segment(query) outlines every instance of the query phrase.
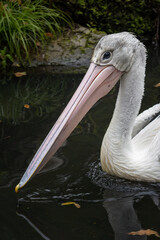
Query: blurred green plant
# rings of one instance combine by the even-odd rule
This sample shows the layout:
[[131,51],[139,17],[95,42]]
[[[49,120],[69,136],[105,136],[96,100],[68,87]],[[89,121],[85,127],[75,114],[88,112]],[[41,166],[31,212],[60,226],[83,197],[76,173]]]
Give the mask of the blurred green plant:
[[38,0],[30,1],[32,0],[17,1],[13,1],[0,1],[0,46],[8,50],[8,55],[1,53],[1,55],[5,55],[6,57],[2,56],[1,64],[4,66],[6,64],[4,59],[8,58],[10,59],[17,58],[24,65],[24,59],[29,62],[29,55],[31,50],[34,51],[40,46],[38,45],[44,44],[50,36],[56,37],[62,31],[62,27],[66,24],[71,25],[71,19],[67,15],[52,4],[52,8],[49,8],[43,4],[43,0]]
[[145,37],[156,40],[155,38],[160,37],[156,33],[159,28],[160,16],[160,0],[136,0],[138,1],[130,0],[96,0],[98,1],[90,0],[69,0],[65,1],[61,0],[52,0],[60,7],[66,11],[68,11],[74,21],[80,24],[92,27],[98,29],[96,30],[104,31],[108,34],[117,32],[126,31],[132,32],[139,36],[143,38]]
[[2,66],[4,69],[7,65],[7,60],[11,60],[9,61],[13,62],[13,57],[8,53],[7,48],[7,47],[2,48],[4,49],[0,49],[0,58]]

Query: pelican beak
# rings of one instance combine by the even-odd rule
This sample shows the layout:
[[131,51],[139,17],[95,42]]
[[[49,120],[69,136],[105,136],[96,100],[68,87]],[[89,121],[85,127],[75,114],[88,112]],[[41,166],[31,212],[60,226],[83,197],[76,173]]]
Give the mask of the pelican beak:
[[19,183],[15,188],[16,192],[21,188],[37,173],[38,173],[51,157],[60,147],[66,139],[71,133],[91,107],[102,97],[106,95],[114,86],[123,73],[119,71],[112,66],[102,66],[91,63],[89,68],[82,81],[74,94],[66,107],[41,145],[28,167],[22,178]]

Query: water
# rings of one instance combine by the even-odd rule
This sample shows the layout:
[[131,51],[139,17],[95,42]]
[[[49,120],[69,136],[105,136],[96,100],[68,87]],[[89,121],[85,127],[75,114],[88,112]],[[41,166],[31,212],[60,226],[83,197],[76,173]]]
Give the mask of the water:
[[[41,68],[28,70],[27,75],[20,80],[13,79],[8,85],[1,86],[1,94],[0,99],[1,103],[0,142],[0,219],[0,239],[6,240],[17,239],[30,239],[34,240],[46,239],[63,240],[72,239],[77,240],[81,239],[88,240],[93,239],[97,240],[106,239],[126,240],[133,239],[157,239],[156,235],[147,236],[129,235],[128,233],[137,231],[141,229],[150,229],[160,234],[160,214],[159,210],[160,204],[160,184],[136,183],[114,177],[110,177],[101,170],[99,158],[99,151],[104,133],[110,121],[115,104],[118,86],[107,96],[98,102],[87,115],[47,165],[41,173],[34,178],[17,196],[14,191],[14,187],[18,182],[40,144],[63,109],[82,78],[84,74],[76,73],[71,73],[61,74],[55,73],[50,69]],[[151,106],[160,101],[160,89],[153,86],[160,81],[160,64],[154,51],[149,51],[147,70],[146,88],[144,100],[142,106],[142,110]],[[62,206],[62,203],[73,201],[80,204],[80,208],[76,208],[74,205]],[[24,107],[25,103],[29,105],[29,110]]]

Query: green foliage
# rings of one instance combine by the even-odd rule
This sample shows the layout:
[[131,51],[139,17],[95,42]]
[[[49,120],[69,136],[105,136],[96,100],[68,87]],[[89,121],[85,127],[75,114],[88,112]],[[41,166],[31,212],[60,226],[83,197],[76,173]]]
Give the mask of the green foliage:
[[66,9],[71,15],[74,21],[83,25],[88,25],[99,30],[104,31],[107,33],[111,33],[123,31],[128,31],[133,32],[139,36],[154,36],[156,31],[156,22],[158,17],[160,18],[159,14],[160,6],[160,0],[136,0],[138,1],[130,0],[96,0],[98,1],[90,0],[70,0],[66,1],[58,0],[54,0],[60,6]]
[[7,60],[11,60],[9,61],[13,62],[13,57],[8,53],[7,48],[8,47],[4,47],[4,48],[0,50],[0,57],[2,66],[4,69],[7,65]]
[[43,5],[43,0],[37,0],[33,1],[29,0],[24,0],[22,4],[21,1],[1,1],[0,4],[0,47],[6,47],[11,57],[13,58],[17,57],[24,64],[24,58],[29,61],[29,52],[34,49],[37,49],[37,42],[41,42],[42,45],[48,38],[46,32],[50,33],[55,37],[57,33],[60,33],[64,24],[70,24],[70,20],[68,16],[54,6],[53,8],[49,8]]

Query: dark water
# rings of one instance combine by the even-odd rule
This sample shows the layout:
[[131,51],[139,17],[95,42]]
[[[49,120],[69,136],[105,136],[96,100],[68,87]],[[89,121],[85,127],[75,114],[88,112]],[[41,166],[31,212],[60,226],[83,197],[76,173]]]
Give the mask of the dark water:
[[[109,176],[101,171],[99,157],[99,151],[104,133],[108,125],[112,115],[118,89],[118,86],[107,96],[98,102],[87,115],[41,173],[36,176],[17,196],[13,189],[20,179],[28,164],[44,138],[73,93],[83,76],[83,74],[70,74],[72,73],[61,74],[55,73],[48,69],[42,68],[29,70],[28,69],[27,76],[19,80],[14,79],[7,84],[1,86],[1,90],[0,99],[1,103],[0,114],[1,118],[0,125],[0,239],[6,240],[31,239],[35,240],[44,239],[64,240],[71,239],[77,240],[82,239],[88,240],[93,239],[97,240],[106,239],[126,240],[133,239],[157,239],[156,235],[146,236],[132,236],[127,233],[143,229],[150,229],[160,233],[160,184],[135,183]],[[147,65],[146,88],[144,100],[142,106],[142,110],[151,106],[160,101],[160,89],[153,86],[160,81],[160,64],[154,51],[150,51]],[[74,205],[62,206],[61,204],[70,201],[79,203],[81,207],[77,209]],[[30,105],[28,109],[23,106],[26,104]]]

